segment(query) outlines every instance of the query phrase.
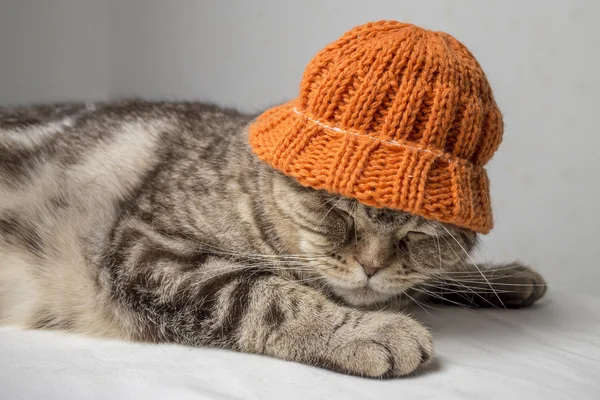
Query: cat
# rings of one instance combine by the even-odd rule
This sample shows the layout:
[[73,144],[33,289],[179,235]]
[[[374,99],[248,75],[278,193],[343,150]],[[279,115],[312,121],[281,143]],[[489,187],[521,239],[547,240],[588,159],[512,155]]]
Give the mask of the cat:
[[518,263],[495,266],[473,264],[469,254],[478,243],[475,232],[402,212],[365,206],[354,200],[303,186],[259,160],[248,147],[247,126],[256,116],[201,103],[121,100],[88,104],[55,104],[0,108],[0,324],[33,329],[55,329],[134,341],[216,347],[270,356],[364,377],[389,378],[410,374],[433,359],[432,333],[401,309],[411,302],[433,302],[472,307],[522,307],[531,305],[546,293],[546,284],[538,272]]

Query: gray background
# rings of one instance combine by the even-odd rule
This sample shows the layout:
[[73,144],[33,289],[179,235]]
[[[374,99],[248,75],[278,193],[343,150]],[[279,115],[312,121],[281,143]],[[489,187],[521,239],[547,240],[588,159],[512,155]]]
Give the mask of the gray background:
[[542,270],[553,286],[600,294],[600,246],[597,242],[599,197],[600,94],[600,2],[592,0],[569,1],[467,0],[438,1],[314,0],[209,1],[195,0],[4,0],[0,2],[0,104],[69,100],[105,99],[132,95],[153,98],[208,100],[252,112],[295,96],[305,65],[318,50],[354,26],[371,20],[396,19],[451,33],[470,47],[487,73],[505,115],[506,127],[504,143],[489,166],[496,227],[486,238],[476,258],[497,261],[518,258]]

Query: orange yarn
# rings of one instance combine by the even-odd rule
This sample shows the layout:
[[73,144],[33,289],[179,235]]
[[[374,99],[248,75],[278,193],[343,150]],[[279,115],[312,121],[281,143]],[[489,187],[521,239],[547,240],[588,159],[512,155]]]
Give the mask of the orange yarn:
[[502,116],[484,73],[476,60],[465,46],[448,34],[426,30],[413,25],[392,21],[379,21],[356,27],[318,53],[306,68],[301,85],[299,98],[266,111],[249,127],[250,144],[259,158],[305,185],[354,198],[367,205],[403,210],[424,217],[486,233],[493,227],[487,174],[484,167],[500,144],[503,131]]

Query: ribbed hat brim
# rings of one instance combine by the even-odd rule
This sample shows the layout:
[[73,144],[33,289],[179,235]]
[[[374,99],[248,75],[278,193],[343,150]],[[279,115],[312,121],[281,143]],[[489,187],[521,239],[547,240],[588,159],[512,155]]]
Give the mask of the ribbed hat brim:
[[448,223],[482,233],[488,233],[493,226],[489,190],[489,182],[484,168],[440,152],[422,149],[398,142],[381,140],[363,133],[353,133],[322,123],[300,109],[297,100],[266,110],[249,127],[249,140],[254,153],[263,161],[306,186],[353,198],[366,205],[382,208],[398,209],[433,220]]

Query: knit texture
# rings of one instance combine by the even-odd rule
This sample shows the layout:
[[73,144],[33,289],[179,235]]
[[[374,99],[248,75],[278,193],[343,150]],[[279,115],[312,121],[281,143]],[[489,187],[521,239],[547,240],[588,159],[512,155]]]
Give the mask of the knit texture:
[[493,227],[488,178],[484,167],[501,143],[503,130],[502,115],[495,102],[491,88],[478,62],[464,45],[448,34],[426,30],[413,25],[394,21],[379,21],[356,27],[318,53],[306,68],[297,99],[266,111],[250,125],[249,134],[250,145],[258,157],[273,167],[296,179],[303,185],[356,199],[366,205],[403,210],[424,217],[486,233]]

